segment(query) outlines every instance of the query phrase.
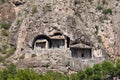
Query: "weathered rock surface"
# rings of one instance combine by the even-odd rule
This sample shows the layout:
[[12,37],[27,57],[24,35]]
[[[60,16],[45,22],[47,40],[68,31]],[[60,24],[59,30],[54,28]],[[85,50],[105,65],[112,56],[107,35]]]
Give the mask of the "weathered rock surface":
[[2,24],[4,22],[8,23],[10,26],[11,24],[15,19],[16,17],[14,8],[11,4],[7,3],[3,3],[5,4],[0,5],[0,24]]
[[[28,61],[23,60],[21,64],[23,63],[23,66],[31,65],[30,67],[41,67],[41,65],[46,63],[46,55],[44,55],[49,53],[54,54],[54,55],[47,59],[50,59],[51,57],[56,58],[58,57],[54,56],[58,54],[65,57],[65,60],[61,59],[59,63],[63,65],[55,64],[56,65],[55,69],[63,70],[67,73],[67,67],[64,65],[65,61],[71,62],[70,63],[70,68],[74,71],[85,66],[91,66],[95,63],[100,62],[99,60],[101,60],[109,56],[109,58],[117,59],[119,56],[120,44],[119,42],[120,38],[119,34],[120,27],[119,29],[120,23],[120,1],[116,0],[105,0],[105,2],[102,0],[48,0],[27,0],[25,4],[23,9],[19,14],[15,21],[13,23],[10,29],[11,35],[10,45],[15,45],[17,46],[15,54],[12,56],[18,60],[21,55],[29,53],[29,55],[34,53],[34,50],[31,49],[33,41],[32,41],[35,37],[36,36],[42,34],[48,35],[48,36],[53,34],[57,31],[61,32],[62,33],[70,38],[70,43],[72,44],[73,43],[77,44],[81,43],[89,46],[93,48],[96,56],[102,51],[102,59],[97,58],[93,57],[94,59],[85,62],[85,59],[83,62],[78,60],[79,59],[75,60],[69,55],[71,55],[71,51],[69,49],[67,53],[67,57],[65,56],[64,52],[58,50],[55,54],[54,53],[54,51],[45,51],[43,57],[41,57],[37,56],[37,59],[28,59]],[[58,59],[56,59],[52,61],[48,60],[49,63],[52,64],[61,57],[59,55]],[[80,64],[72,66],[72,63],[76,64]],[[68,56],[71,59],[67,59]],[[42,52],[38,53],[41,54],[41,53]]]

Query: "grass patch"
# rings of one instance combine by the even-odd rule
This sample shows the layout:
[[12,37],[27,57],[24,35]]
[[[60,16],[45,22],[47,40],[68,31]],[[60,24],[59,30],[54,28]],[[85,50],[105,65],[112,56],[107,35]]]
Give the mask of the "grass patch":
[[110,9],[104,9],[102,13],[106,15],[108,14],[112,15],[112,9],[108,8]]

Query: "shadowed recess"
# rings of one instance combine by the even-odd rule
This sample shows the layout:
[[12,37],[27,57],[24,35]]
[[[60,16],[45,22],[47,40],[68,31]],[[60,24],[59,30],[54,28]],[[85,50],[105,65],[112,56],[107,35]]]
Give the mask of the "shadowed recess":
[[46,39],[48,42],[48,47],[51,48],[52,44],[51,39],[46,35],[39,35],[35,37],[32,44],[32,49],[34,49],[34,45],[37,40]]

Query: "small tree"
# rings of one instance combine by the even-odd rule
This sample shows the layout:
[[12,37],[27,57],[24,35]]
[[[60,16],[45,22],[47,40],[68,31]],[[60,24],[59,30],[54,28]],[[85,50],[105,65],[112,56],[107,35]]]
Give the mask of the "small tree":
[[107,78],[107,76],[111,76],[109,77],[113,78],[115,72],[115,68],[113,63],[109,61],[103,61],[102,66],[102,68],[103,78]]
[[85,72],[87,76],[88,79],[89,77],[89,76],[93,75],[93,68],[87,67],[89,68],[86,68]]
[[102,68],[100,64],[95,64],[93,67],[94,74],[96,74],[101,75]]
[[78,71],[77,75],[76,76],[76,80],[84,80],[85,78],[85,72],[83,71]]

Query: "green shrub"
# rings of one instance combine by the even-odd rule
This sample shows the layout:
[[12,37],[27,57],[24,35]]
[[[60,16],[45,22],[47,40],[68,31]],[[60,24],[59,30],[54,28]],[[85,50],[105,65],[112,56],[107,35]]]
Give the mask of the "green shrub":
[[102,68],[100,64],[95,64],[93,67],[94,74],[96,74],[101,75]]
[[44,76],[44,80],[68,80],[68,77],[67,76],[63,74],[58,72],[49,71],[45,73]]
[[86,68],[85,72],[87,76],[88,79],[92,74],[93,76],[93,68],[87,67],[89,68]]
[[7,72],[13,75],[15,75],[17,72],[16,67],[13,63],[9,63],[11,64],[7,65]]
[[[43,74],[37,73],[35,71],[28,69],[16,69],[16,66],[13,64],[12,63],[8,65],[7,66],[5,69],[0,70],[0,80],[107,80],[107,79],[109,76],[114,76],[114,73],[117,73],[117,77],[119,77],[120,75],[120,61],[116,61],[118,62],[115,64],[111,63],[113,62],[107,61],[105,61],[101,64],[96,64],[92,67],[94,68],[87,67],[85,71],[79,71],[76,73],[69,75],[69,76],[58,72],[48,71],[47,72]],[[115,66],[113,65],[116,65],[116,69],[115,71]],[[99,75],[99,73],[103,75],[104,76]],[[111,78],[111,80],[113,80],[112,77]]]
[[84,80],[85,78],[85,72],[83,71],[78,71],[76,76],[76,80]]
[[28,69],[23,69],[25,70],[18,70],[17,72],[17,76],[19,80],[41,80],[39,76],[39,74],[32,70]]
[[32,54],[31,57],[36,57],[37,55],[36,54]]
[[104,9],[102,13],[106,15],[108,14],[112,14],[112,10],[110,8],[108,9]]
[[69,80],[76,80],[76,74],[71,74],[69,78]]
[[113,76],[115,72],[114,73],[115,69],[114,64],[112,62],[108,61],[103,61],[102,66],[102,70],[104,78],[107,78],[107,75],[109,75]]
[[21,70],[17,70],[15,65],[13,64],[11,64],[7,66],[7,68],[0,71],[0,80],[44,80],[40,78],[43,78],[40,76],[41,75],[32,70],[28,69]]
[[103,8],[101,6],[97,6],[96,10],[97,9],[98,10],[102,10]]
[[5,22],[4,21],[1,25],[1,29],[2,28],[6,30],[10,29],[9,28],[9,24]]

